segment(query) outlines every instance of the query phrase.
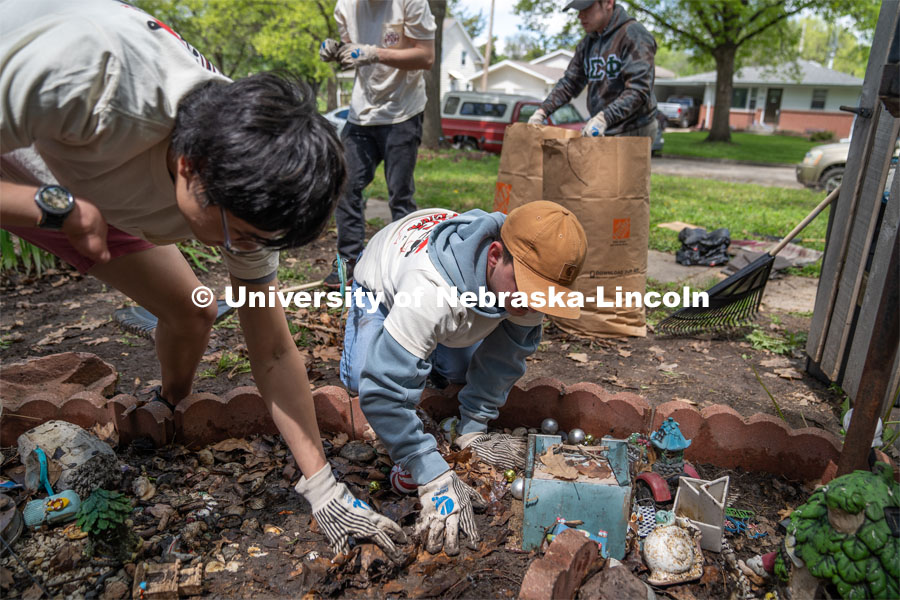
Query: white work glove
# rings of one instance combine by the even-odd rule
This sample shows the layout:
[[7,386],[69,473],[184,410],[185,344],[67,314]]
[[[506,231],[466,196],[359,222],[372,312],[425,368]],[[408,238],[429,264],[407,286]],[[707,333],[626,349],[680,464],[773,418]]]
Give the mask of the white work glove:
[[607,123],[603,113],[601,112],[595,116],[588,120],[582,130],[582,136],[587,137],[600,137],[604,136],[607,127]]
[[356,68],[362,66],[370,65],[378,62],[377,48],[373,45],[346,43],[339,49],[338,56],[343,69]]
[[329,38],[321,42],[319,53],[320,60],[324,62],[336,61],[339,59],[338,55],[342,45],[342,43],[333,39]]
[[487,505],[483,498],[472,488],[460,480],[453,470],[448,470],[431,481],[419,487],[419,494],[422,510],[415,527],[416,534],[428,533],[425,549],[432,554],[436,554],[443,548],[447,555],[453,556],[459,554],[459,529],[467,536],[467,547],[475,550],[480,539],[474,519],[473,507],[483,508]]
[[455,445],[461,449],[469,448],[483,461],[497,468],[523,470],[526,462],[526,438],[513,436],[508,434],[475,432],[460,436],[454,441]]
[[535,125],[543,125],[545,120],[547,116],[546,112],[542,108],[538,108],[528,120],[528,124]]
[[391,538],[401,543],[406,543],[406,535],[395,522],[375,512],[364,502],[355,498],[344,483],[338,483],[333,476],[330,465],[326,464],[323,468],[309,479],[303,477],[295,487],[296,491],[304,496],[311,505],[313,515],[329,540],[332,550],[337,554],[347,553],[349,549],[348,541],[351,536],[360,539],[367,538],[373,541],[395,562],[402,562],[403,555],[396,547]]

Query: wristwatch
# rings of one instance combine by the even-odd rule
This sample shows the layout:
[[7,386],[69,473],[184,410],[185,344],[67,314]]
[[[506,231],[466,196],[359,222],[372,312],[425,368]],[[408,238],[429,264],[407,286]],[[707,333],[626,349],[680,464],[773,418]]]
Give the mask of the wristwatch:
[[75,204],[74,196],[64,187],[57,185],[42,185],[35,194],[35,201],[42,213],[41,221],[38,226],[43,229],[60,230],[64,221],[74,208]]

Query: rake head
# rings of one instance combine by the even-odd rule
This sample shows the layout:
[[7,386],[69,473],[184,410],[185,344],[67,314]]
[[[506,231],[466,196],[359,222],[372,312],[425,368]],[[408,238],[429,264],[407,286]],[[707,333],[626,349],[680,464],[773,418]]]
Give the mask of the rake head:
[[774,260],[774,255],[764,254],[738,272],[709,289],[707,293],[709,301],[707,307],[683,307],[659,323],[657,330],[665,335],[684,336],[728,330],[747,324],[756,316]]

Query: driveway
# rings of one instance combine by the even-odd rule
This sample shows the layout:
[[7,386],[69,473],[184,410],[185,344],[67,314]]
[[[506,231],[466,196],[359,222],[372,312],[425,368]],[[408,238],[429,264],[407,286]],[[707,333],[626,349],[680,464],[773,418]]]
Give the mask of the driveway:
[[802,185],[796,181],[795,167],[752,165],[714,162],[662,156],[651,158],[651,173],[721,180],[730,182],[749,183],[768,186],[803,189]]

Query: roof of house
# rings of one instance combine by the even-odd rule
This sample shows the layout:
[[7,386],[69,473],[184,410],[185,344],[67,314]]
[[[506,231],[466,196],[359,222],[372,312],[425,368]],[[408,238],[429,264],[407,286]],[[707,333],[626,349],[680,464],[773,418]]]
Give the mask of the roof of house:
[[445,17],[443,22],[442,31],[445,32],[455,25],[459,25],[459,28],[471,48],[473,52],[473,59],[475,63],[484,64],[484,58],[476,45],[469,35],[465,28],[458,21],[451,17]]
[[[500,62],[490,66],[488,72],[490,73],[505,67],[511,67],[543,80],[546,83],[556,83],[564,74],[566,69],[557,67],[552,67],[542,64],[543,60],[554,55],[565,54],[573,55],[568,50],[561,50],[538,58],[528,62],[509,59]],[[655,67],[655,74],[656,78],[661,79],[674,77],[674,73],[661,67]],[[469,78],[470,81],[481,78],[483,71],[479,71]]]
[[[863,80],[854,76],[824,67],[812,61],[799,60],[794,64],[781,65],[777,67],[745,67],[736,72],[734,76],[734,84],[770,84],[842,86],[859,86],[863,85]],[[673,79],[665,83],[672,84],[701,84],[716,83],[716,71],[707,72]],[[796,73],[793,71],[796,64]]]
[[566,49],[560,49],[556,51],[540,56],[528,62],[533,65],[542,63],[553,59],[559,56],[564,56],[570,59],[574,56],[574,52]]

